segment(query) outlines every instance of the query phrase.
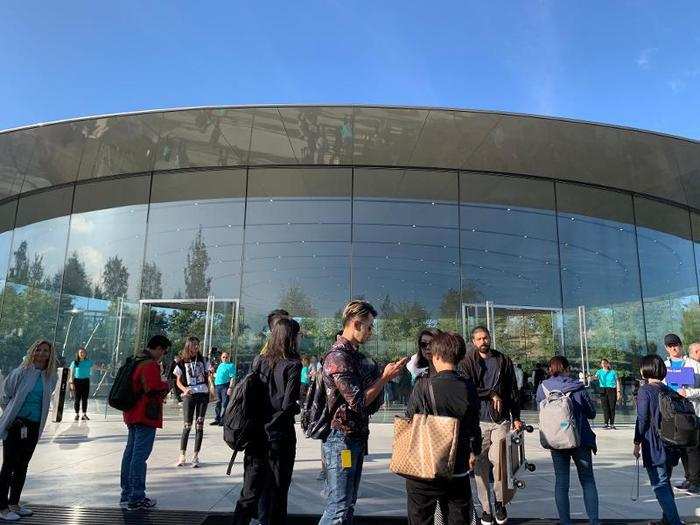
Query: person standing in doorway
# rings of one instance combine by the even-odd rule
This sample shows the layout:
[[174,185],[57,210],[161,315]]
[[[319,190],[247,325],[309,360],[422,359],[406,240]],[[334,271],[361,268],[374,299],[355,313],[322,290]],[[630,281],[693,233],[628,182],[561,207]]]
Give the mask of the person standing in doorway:
[[180,355],[182,360],[174,370],[177,386],[182,393],[183,405],[183,428],[180,445],[180,456],[175,466],[180,467],[186,465],[186,450],[193,420],[195,424],[195,440],[192,461],[192,469],[200,466],[199,458],[204,432],[204,420],[209,401],[209,377],[213,372],[210,361],[200,353],[200,340],[194,336],[189,336]]
[[75,358],[70,365],[70,387],[74,397],[75,421],[79,421],[79,409],[82,408],[82,420],[90,420],[86,413],[90,389],[90,380],[93,363],[88,357],[86,349],[81,347],[77,352]]
[[216,391],[217,399],[215,410],[215,418],[211,425],[223,425],[222,420],[228,401],[233,389],[237,373],[235,364],[230,362],[230,356],[228,352],[224,351],[220,357],[221,360],[216,369],[214,380],[214,387]]
[[[691,401],[695,409],[696,415],[700,416],[700,359],[700,343],[692,343],[689,348],[689,356],[684,356],[682,341],[676,334],[670,333],[665,336],[664,343],[668,358],[664,363],[667,369],[691,368],[693,372],[693,385],[681,385],[665,380],[668,386]],[[681,449],[680,453],[685,475],[684,481],[678,484],[675,487],[692,495],[700,494],[700,447],[695,447]]]
[[599,385],[601,401],[604,413],[604,428],[616,430],[615,421],[616,404],[621,398],[621,391],[620,380],[617,371],[613,370],[610,361],[605,358],[601,360],[601,367],[590,380],[597,380]]
[[355,300],[348,303],[342,312],[343,331],[323,359],[322,378],[327,392],[328,404],[331,409],[330,433],[323,443],[323,453],[327,472],[326,483],[326,506],[318,525],[343,525],[352,524],[369,434],[369,416],[380,408],[383,389],[388,382],[399,375],[407,362],[409,357],[387,364],[381,374],[375,363],[359,352],[360,345],[369,341],[372,335],[377,312],[372,305],[364,301]]
[[478,494],[482,509],[481,524],[490,525],[495,521],[498,525],[507,524],[508,517],[504,500],[503,483],[494,483],[494,506],[492,510],[490,497],[491,491],[490,483],[491,471],[500,472],[502,467],[499,446],[500,442],[507,437],[512,425],[515,430],[521,430],[524,426],[520,418],[520,407],[518,401],[518,389],[513,364],[510,358],[491,347],[490,333],[486,327],[478,326],[471,331],[472,351],[468,352],[459,367],[460,372],[470,378],[476,386],[480,402],[480,424],[483,440],[482,449],[476,464],[475,473]]
[[31,516],[33,511],[19,503],[26,478],[28,466],[39,438],[43,431],[48,415],[51,396],[57,381],[56,368],[57,360],[53,346],[47,340],[38,340],[29,349],[21,365],[12,371],[5,380],[0,401],[3,412],[0,418],[0,437],[3,441],[3,462],[0,471],[0,521],[17,521],[22,517]]
[[146,497],[145,484],[147,469],[147,461],[152,451],[157,428],[163,428],[163,404],[168,391],[168,385],[161,377],[160,362],[171,346],[170,340],[160,334],[150,338],[131,377],[133,391],[141,393],[133,407],[123,412],[123,418],[128,430],[128,437],[121,464],[121,491],[120,506],[129,510],[146,510],[156,506],[156,500]]

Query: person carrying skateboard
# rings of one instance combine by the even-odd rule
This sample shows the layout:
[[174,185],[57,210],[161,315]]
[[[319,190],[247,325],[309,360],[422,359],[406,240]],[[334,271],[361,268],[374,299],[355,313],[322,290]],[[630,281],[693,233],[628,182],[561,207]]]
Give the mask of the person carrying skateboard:
[[471,379],[476,386],[480,404],[480,425],[483,438],[482,450],[477,460],[474,472],[478,495],[482,508],[481,525],[506,524],[508,519],[505,505],[503,483],[494,483],[495,504],[492,510],[489,495],[491,491],[489,480],[491,467],[494,472],[494,479],[498,479],[503,468],[500,451],[500,441],[507,438],[512,426],[518,432],[524,426],[520,418],[517,382],[512,361],[509,357],[491,347],[490,333],[485,326],[477,326],[471,332],[472,349],[459,364],[459,371]]

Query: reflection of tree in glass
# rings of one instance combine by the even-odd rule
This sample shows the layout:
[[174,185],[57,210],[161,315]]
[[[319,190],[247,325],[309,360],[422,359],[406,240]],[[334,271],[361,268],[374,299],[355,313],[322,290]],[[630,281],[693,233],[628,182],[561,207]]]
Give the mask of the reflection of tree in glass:
[[148,262],[143,265],[142,280],[141,297],[149,299],[159,299],[163,297],[162,277],[162,273],[157,267],[155,262],[148,263]]
[[187,298],[205,298],[209,296],[211,281],[211,277],[207,276],[210,260],[208,253],[206,244],[203,238],[201,226],[190,245],[184,270],[185,290]]
[[85,297],[91,297],[92,293],[90,282],[88,279],[84,263],[79,258],[77,252],[73,252],[69,257],[66,262],[63,273],[59,271],[54,275],[53,282],[53,286],[55,290],[61,290],[61,277],[63,277],[63,294],[77,295]]
[[310,317],[315,317],[317,313],[316,310],[313,306],[311,298],[306,293],[299,284],[292,284],[282,295],[279,302],[279,308],[287,310],[292,317],[301,317],[305,318]]
[[127,296],[129,272],[124,265],[122,259],[115,255],[106,262],[102,275],[103,293],[104,298],[113,299]]
[[683,311],[682,322],[682,340],[688,344],[700,340],[700,306],[693,306]]

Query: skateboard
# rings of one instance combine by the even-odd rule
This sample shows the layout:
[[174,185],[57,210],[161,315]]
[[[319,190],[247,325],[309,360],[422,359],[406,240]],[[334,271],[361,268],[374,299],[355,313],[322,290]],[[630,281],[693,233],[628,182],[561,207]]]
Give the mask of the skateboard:
[[526,483],[520,478],[525,471],[532,472],[536,471],[536,466],[528,461],[525,456],[525,432],[529,433],[533,432],[533,427],[528,425],[517,431],[510,431],[506,437],[500,441],[501,466],[499,478],[495,481],[503,484],[503,490],[504,504],[509,503],[515,495],[517,489],[525,488]]

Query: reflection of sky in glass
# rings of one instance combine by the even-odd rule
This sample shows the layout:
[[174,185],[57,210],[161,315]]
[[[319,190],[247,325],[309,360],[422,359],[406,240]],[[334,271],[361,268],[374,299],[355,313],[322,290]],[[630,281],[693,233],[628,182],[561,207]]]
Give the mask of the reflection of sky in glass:
[[117,255],[129,273],[127,297],[137,298],[140,282],[147,209],[147,205],[134,205],[76,214],[71,217],[69,244],[67,252],[69,256],[76,251],[80,260],[85,266],[87,276],[92,285],[102,285],[103,271],[108,260]]
[[458,206],[453,203],[436,201],[366,198],[354,198],[353,251],[353,295],[362,296],[379,305],[387,298],[394,304],[418,302],[432,315],[438,317],[440,306],[448,291],[459,291],[458,240]]
[[298,288],[303,296],[307,298],[311,308],[318,316],[333,316],[343,305],[349,296],[350,218],[350,198],[288,198],[276,197],[272,198],[249,198],[247,206],[245,260],[242,299],[249,315],[261,316],[278,305],[281,299],[293,288]]
[[44,277],[52,279],[55,274],[62,272],[64,260],[68,228],[69,217],[66,216],[43,221],[15,229],[10,266],[11,270],[15,262],[14,253],[23,242],[27,242],[27,258],[30,265],[34,262],[35,258],[40,258],[44,272]]
[[174,297],[179,293],[185,295],[184,271],[191,244],[201,230],[209,258],[209,266],[207,276],[211,278],[211,292],[218,296],[236,297],[240,281],[241,252],[243,232],[244,200],[240,198],[219,199],[187,200],[183,201],[151,204],[148,222],[148,236],[146,252],[146,262],[155,262],[163,277],[163,297],[168,298]]
[[480,298],[502,304],[544,307],[561,307],[555,218],[553,211],[502,205],[469,204],[463,202],[460,209],[461,229],[463,286]]

